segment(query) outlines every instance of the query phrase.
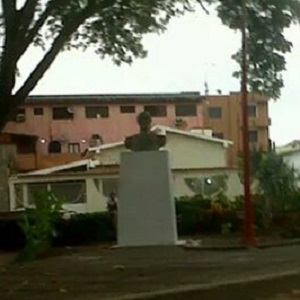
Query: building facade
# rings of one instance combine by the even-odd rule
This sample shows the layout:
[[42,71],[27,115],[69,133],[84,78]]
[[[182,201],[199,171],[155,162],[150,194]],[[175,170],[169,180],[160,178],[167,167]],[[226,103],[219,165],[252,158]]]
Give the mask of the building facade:
[[[212,134],[216,137],[233,141],[233,145],[228,151],[228,166],[237,166],[238,155],[242,150],[242,133],[241,98],[239,93],[231,93],[227,95],[216,95],[202,96],[197,92],[184,92],[175,94],[144,94],[112,95],[67,95],[45,96],[29,96],[24,106],[20,108],[14,120],[7,124],[5,131],[15,133],[38,135],[37,148],[37,154],[43,156],[40,165],[49,167],[57,161],[67,163],[91,147],[123,140],[127,136],[135,133],[139,130],[135,118],[141,111],[147,111],[152,115],[153,125],[162,125],[181,130],[198,132],[200,134]],[[269,146],[269,130],[270,120],[268,114],[268,98],[259,95],[249,94],[249,127],[250,147],[262,150],[267,150]],[[45,154],[48,160],[45,165]],[[60,156],[64,156],[61,161]],[[72,155],[72,159],[67,158]]]
[[202,108],[203,98],[199,93],[187,92],[188,93],[170,94],[113,95],[76,95],[54,96],[33,96],[28,98],[24,106],[20,108],[14,120],[8,123],[5,130],[10,132],[35,135],[39,137],[37,145],[37,152],[41,154],[52,153],[82,153],[89,147],[95,146],[106,143],[122,140],[127,136],[137,132],[138,128],[136,121],[136,115],[143,111],[147,111],[152,115],[153,125],[158,124],[174,127],[186,130],[203,127],[203,118]]
[[[215,137],[227,139],[233,141],[233,145],[228,152],[228,162],[230,166],[236,166],[238,163],[238,155],[243,151],[242,128],[241,93],[231,93],[228,95],[219,95],[206,97],[203,110],[204,127],[211,129]],[[269,127],[271,124],[271,119],[269,118],[268,105],[268,98],[264,96],[255,94],[249,94],[248,103],[249,133],[249,139],[250,149],[266,151],[269,149]]]

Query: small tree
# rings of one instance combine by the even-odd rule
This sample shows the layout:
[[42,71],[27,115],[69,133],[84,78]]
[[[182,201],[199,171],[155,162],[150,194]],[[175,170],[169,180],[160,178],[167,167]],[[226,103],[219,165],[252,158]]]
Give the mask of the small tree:
[[284,162],[283,158],[279,155],[274,152],[270,152],[262,156],[259,166],[256,170],[255,177],[258,183],[258,187],[269,201],[270,201],[272,210],[275,211],[284,211],[290,208],[291,206],[290,200],[292,199],[290,196],[294,194],[298,187],[298,182],[299,178],[297,173],[293,167]]
[[[250,174],[252,185],[252,194],[256,194],[256,203],[255,201],[256,210],[262,217],[265,228],[270,228],[272,217],[272,213],[283,212],[290,209],[300,208],[300,199],[297,199],[299,193],[298,192],[299,175],[294,168],[284,162],[283,158],[274,151],[267,152],[259,151],[252,151],[250,157]],[[242,170],[242,165],[243,161],[241,155],[240,168]],[[243,181],[242,171],[241,173],[241,181]]]
[[[292,23],[299,23],[300,17],[300,0],[247,0],[247,27],[249,70],[248,68],[249,87],[251,91],[262,93],[274,99],[278,99],[281,94],[281,90],[284,85],[282,74],[286,69],[286,63],[285,54],[291,52],[292,44],[284,35],[285,29],[290,27]],[[236,30],[241,28],[241,0],[206,0],[210,3],[216,4],[218,14],[224,24],[230,28]],[[241,49],[231,57],[240,64],[241,60]],[[240,77],[242,72],[238,71],[234,73],[234,77]]]
[[51,193],[49,191],[44,193],[39,193],[34,196],[34,208],[26,209],[25,213],[24,218],[21,224],[21,227],[24,233],[26,240],[26,244],[24,249],[20,257],[25,260],[31,260],[36,258],[44,254],[51,247],[53,239],[55,235],[55,222],[59,219],[62,208],[62,200],[60,200]]

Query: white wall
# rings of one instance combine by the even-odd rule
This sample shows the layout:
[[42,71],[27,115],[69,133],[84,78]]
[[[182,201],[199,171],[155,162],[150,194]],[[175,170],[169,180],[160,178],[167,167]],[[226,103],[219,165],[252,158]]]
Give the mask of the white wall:
[[173,133],[167,134],[167,142],[166,149],[169,150],[172,169],[188,169],[211,168],[219,168],[227,166],[226,152],[226,148],[224,148],[222,143],[219,143],[193,138],[183,135]]
[[284,161],[290,165],[292,166],[299,171],[300,171],[300,151],[296,151],[288,154],[284,154],[283,157]]
[[89,178],[86,180],[87,186],[87,212],[105,211],[106,209],[106,200],[104,196],[102,190],[103,192],[102,182],[101,178]]
[[[223,147],[223,144],[199,139],[180,134],[172,133],[167,132],[167,143],[165,149],[169,151],[171,168],[174,169],[183,169],[216,168],[227,167],[227,149]],[[102,165],[110,164],[119,164],[121,152],[126,151],[123,145],[117,147],[103,150],[98,154],[95,155]]]
[[187,185],[185,181],[186,178],[197,178],[201,179],[205,177],[209,177],[215,175],[221,175],[225,174],[228,176],[227,183],[227,189],[225,193],[228,197],[233,198],[242,194],[243,192],[243,186],[240,181],[237,170],[231,170],[210,170],[178,171],[173,173],[174,185],[174,191],[175,197],[187,196],[191,196],[195,194]]
[[75,176],[70,175],[58,176],[54,178],[46,175],[35,178],[25,177],[21,178],[11,177],[9,181],[10,201],[10,210],[12,211],[16,210],[16,201],[15,184],[22,184],[22,190],[24,202],[24,206],[28,206],[28,195],[27,184],[34,183],[48,183],[60,181],[81,180],[86,180],[86,203],[64,204],[63,207],[66,210],[79,213],[86,213],[95,212],[106,211],[107,207],[106,204],[107,200],[103,193],[103,184],[102,180],[105,179],[116,178],[116,176],[99,176],[96,175],[90,176],[86,176],[82,175],[81,177]]

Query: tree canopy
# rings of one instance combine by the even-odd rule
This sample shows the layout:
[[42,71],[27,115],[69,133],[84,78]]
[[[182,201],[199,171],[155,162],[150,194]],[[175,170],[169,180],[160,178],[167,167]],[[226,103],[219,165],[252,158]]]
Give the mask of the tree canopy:
[[[235,30],[240,29],[241,19],[240,13],[241,0],[1,0],[0,33],[0,39],[1,43],[0,54],[1,61],[0,66],[0,130],[2,130],[8,118],[35,87],[61,51],[73,49],[85,49],[90,47],[101,56],[110,56],[116,64],[125,63],[131,63],[135,57],[145,57],[146,51],[142,44],[142,38],[147,33],[160,33],[165,30],[171,18],[192,10],[194,5],[200,4],[204,8],[211,5],[216,8],[223,23]],[[284,29],[289,27],[293,22],[299,22],[300,16],[300,0],[247,0],[248,11],[249,63],[249,86],[251,90],[266,94],[275,99],[280,96],[280,91],[283,86],[282,72],[286,66],[284,54],[291,51],[292,45],[284,36]],[[44,56],[36,65],[22,86],[16,91],[15,86],[17,69],[20,59],[32,45],[41,46],[44,51]],[[240,62],[240,51],[232,57]],[[234,76],[239,76],[241,72],[237,71]]]
[[[256,92],[263,93],[276,100],[281,96],[281,90],[284,85],[282,73],[286,68],[286,60],[284,55],[292,50],[292,43],[285,38],[284,29],[291,27],[292,23],[299,23],[300,19],[300,0],[247,0],[247,20],[248,50],[249,70],[248,68],[249,86],[250,90]],[[235,30],[240,29],[240,23],[241,0],[206,0],[210,4],[215,4],[217,9],[218,14],[224,24],[230,28]],[[232,57],[240,64],[241,52],[240,50]],[[234,76],[240,77],[240,70],[234,73]]]
[[[145,57],[146,52],[142,45],[142,38],[144,34],[152,32],[157,33],[163,32],[171,18],[192,9],[190,0],[63,0],[2,0],[2,10],[0,26],[1,40],[0,91],[0,128],[2,129],[8,117],[18,105],[22,103],[51,65],[60,51],[67,50],[74,48],[81,49],[92,47],[96,53],[102,56],[109,55],[115,63],[119,64],[122,62],[131,63],[134,57]],[[45,52],[44,56],[36,66],[20,88],[13,93],[16,79],[16,73],[19,60],[25,53],[31,45],[42,46]]]

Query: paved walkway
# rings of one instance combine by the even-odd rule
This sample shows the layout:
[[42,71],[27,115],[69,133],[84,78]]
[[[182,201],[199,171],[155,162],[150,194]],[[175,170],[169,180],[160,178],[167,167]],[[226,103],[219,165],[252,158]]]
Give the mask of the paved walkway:
[[[111,250],[99,247],[94,247],[72,250],[66,254],[24,264],[13,264],[0,267],[0,300],[12,299],[17,300],[38,300],[43,299],[47,300],[74,299],[88,300],[103,299],[117,299],[127,294],[129,300],[132,295],[144,293],[178,289],[196,288],[200,285],[207,287],[212,284],[217,285],[222,282],[264,278],[265,276],[285,273],[294,275],[300,271],[300,246],[291,246],[274,248],[250,250],[228,251],[199,251],[187,250],[177,247],[165,247],[118,249]],[[287,286],[287,291],[275,290],[271,283],[271,293],[289,293],[298,287]],[[221,290],[224,296],[222,299],[231,299],[226,296],[226,285],[225,292]],[[294,282],[300,288],[300,280]],[[176,299],[173,294],[169,299]],[[247,299],[264,299],[255,297]],[[188,299],[199,299],[190,297]],[[243,297],[235,299],[246,299]]]

